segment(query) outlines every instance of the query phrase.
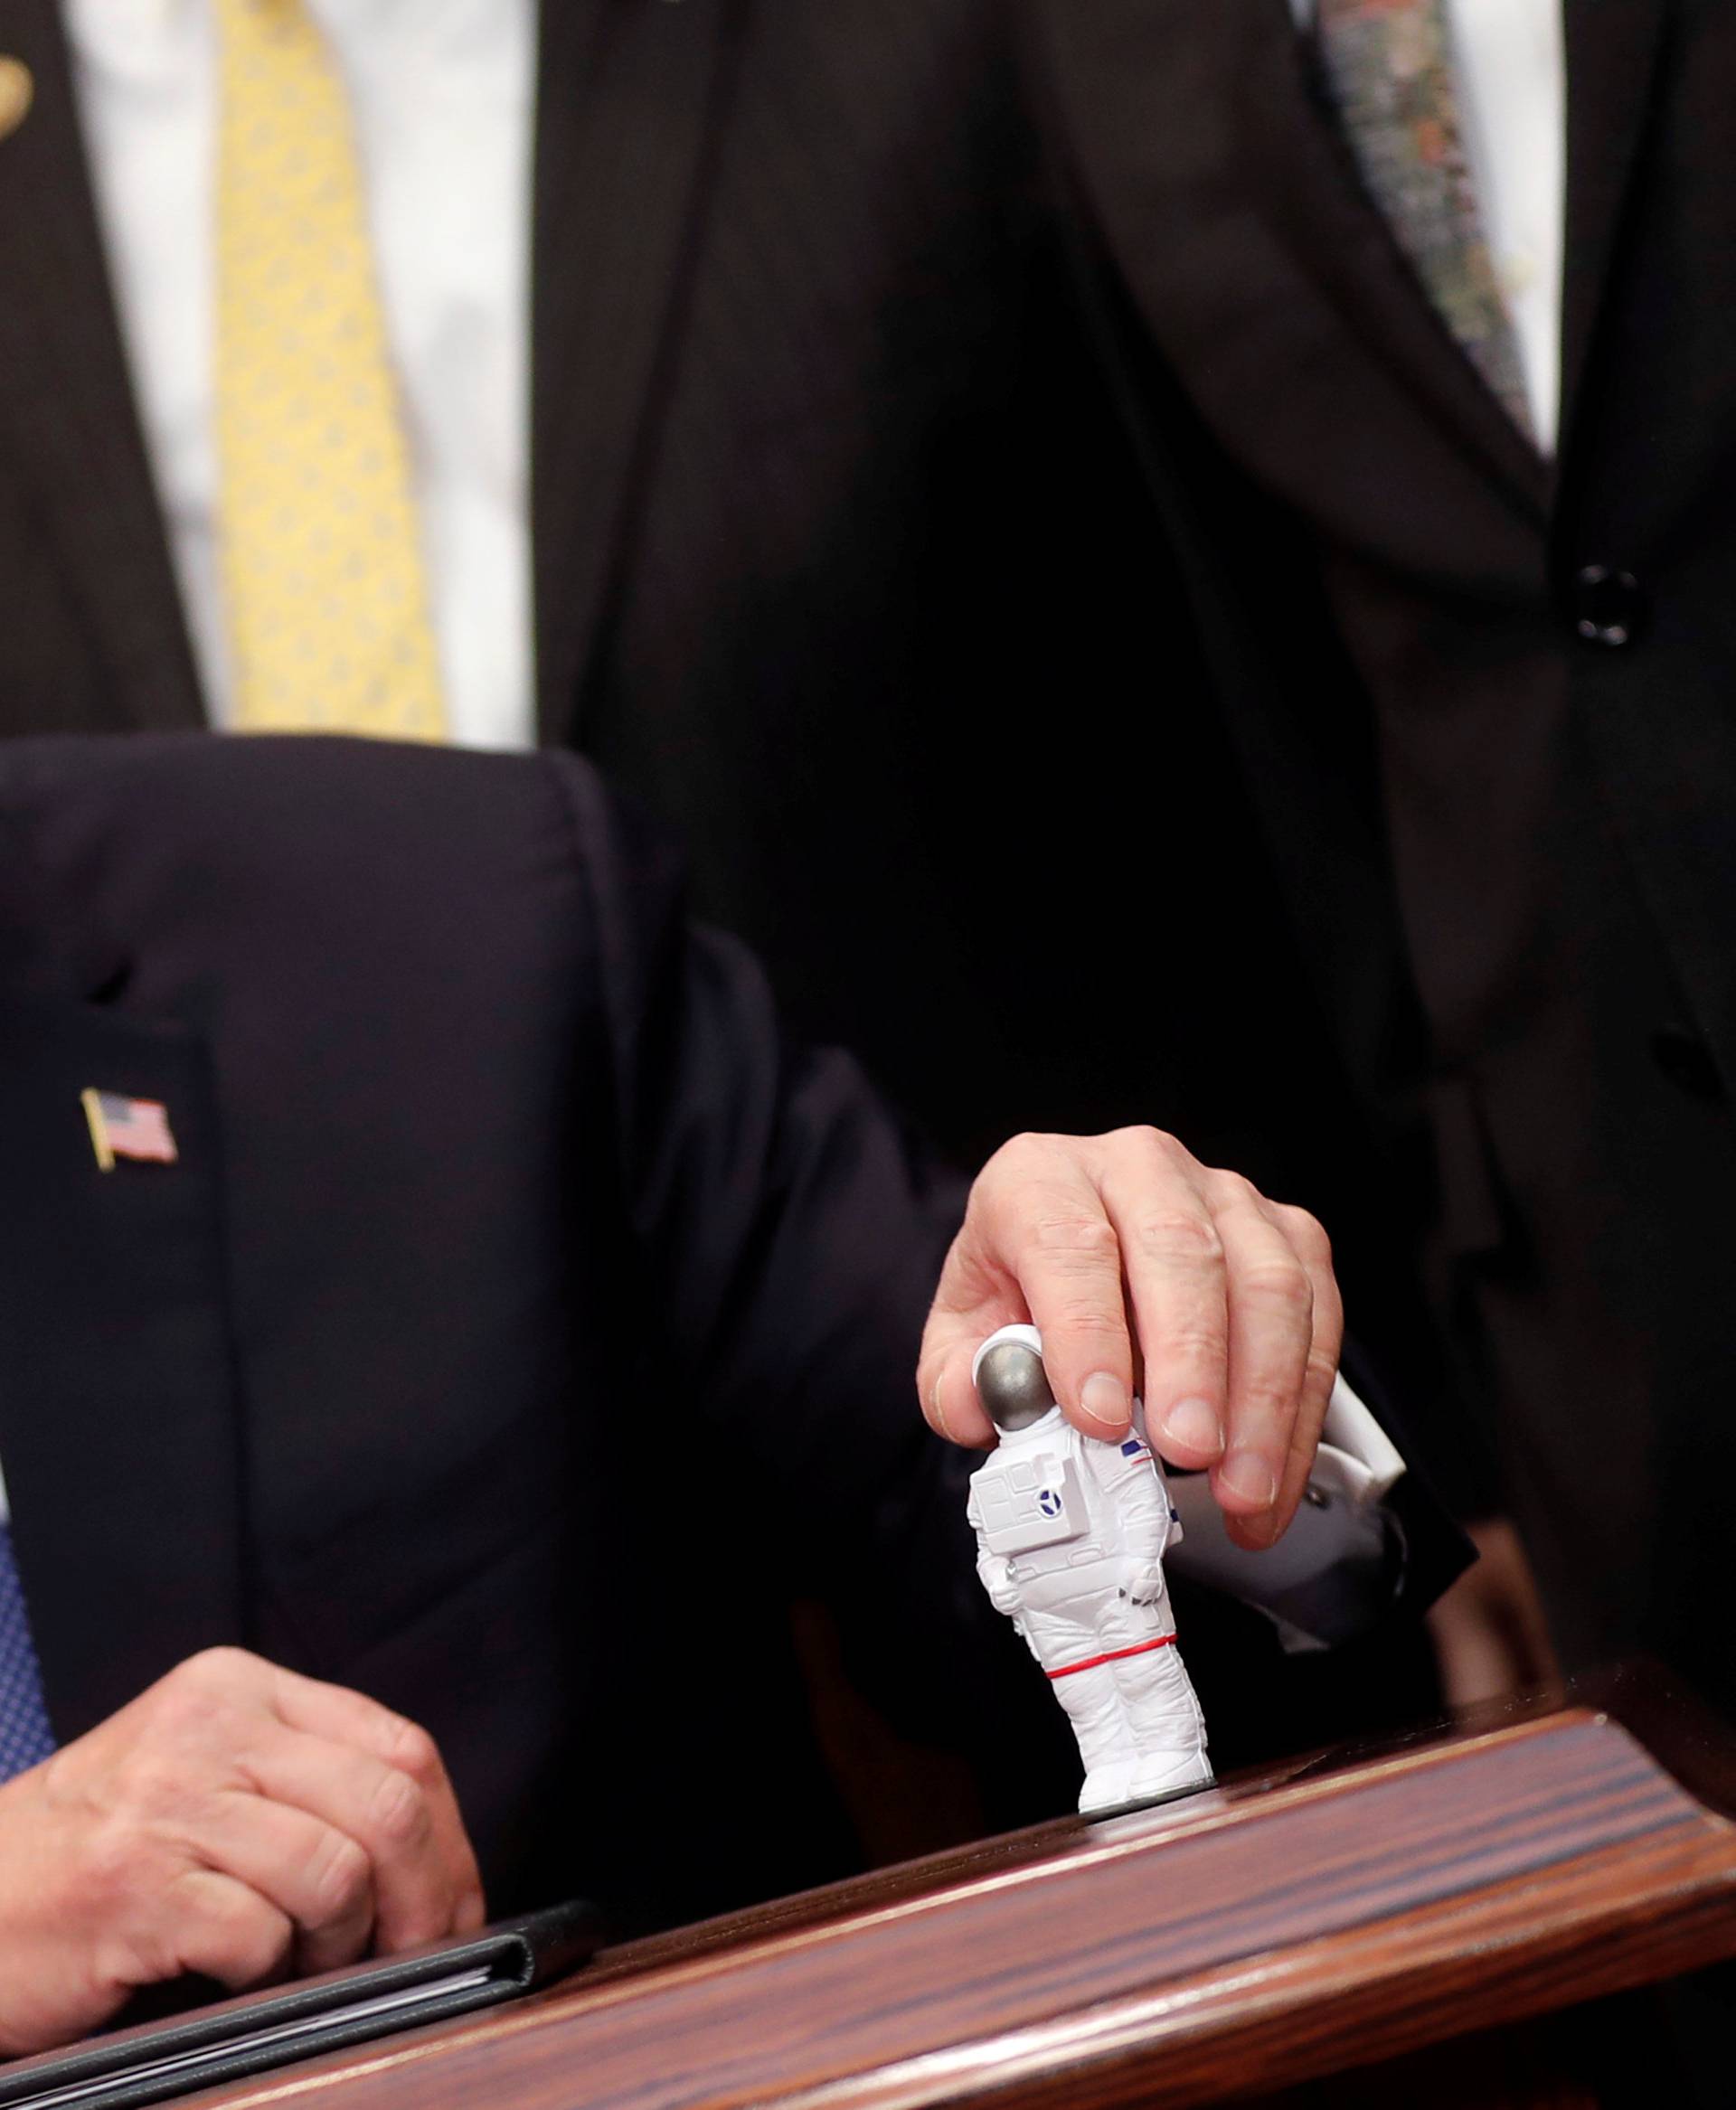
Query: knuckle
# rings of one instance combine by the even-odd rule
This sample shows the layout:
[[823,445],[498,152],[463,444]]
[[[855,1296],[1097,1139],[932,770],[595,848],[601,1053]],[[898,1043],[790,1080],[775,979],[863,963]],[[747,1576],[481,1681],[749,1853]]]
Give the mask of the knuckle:
[[1312,1282],[1305,1269],[1295,1264],[1273,1263],[1250,1269],[1238,1284],[1239,1294],[1261,1310],[1283,1320],[1305,1323],[1312,1320],[1315,1298]]
[[217,1729],[232,1720],[236,1712],[235,1697],[243,1674],[235,1667],[250,1661],[239,1650],[213,1648],[186,1661],[159,1682],[149,1696],[148,1730],[183,1740]]
[[372,1830],[389,1847],[399,1848],[417,1845],[429,1834],[429,1820],[427,1797],[420,1785],[408,1774],[390,1767],[376,1786],[372,1800],[370,1816]]
[[310,1889],[315,1909],[322,1924],[350,1918],[366,1899],[372,1881],[372,1861],[363,1846],[346,1835],[333,1831],[312,1868]]
[[1168,1264],[1215,1270],[1223,1265],[1224,1250],[1222,1238],[1208,1216],[1198,1210],[1176,1208],[1160,1208],[1147,1210],[1137,1221],[1137,1237],[1141,1250],[1147,1257]]
[[193,1870],[176,1885],[182,1905],[191,1916],[195,1916],[208,1935],[228,1954],[235,1955],[253,1928],[254,1917],[247,1894],[239,1886],[210,1881],[201,1870]]
[[1047,1317],[1052,1332],[1071,1336],[1071,1354],[1075,1357],[1088,1353],[1095,1360],[1113,1366],[1117,1359],[1125,1361],[1127,1353],[1126,1327],[1124,1321],[1105,1313],[1097,1303],[1083,1297],[1063,1295],[1052,1303]]
[[1329,1267],[1333,1257],[1332,1240],[1324,1225],[1308,1210],[1294,1204],[1278,1204],[1276,1213],[1283,1228],[1300,1253],[1319,1264]]
[[1033,1221],[1029,1231],[1032,1252],[1049,1267],[1061,1272],[1085,1270],[1098,1274],[1110,1259],[1118,1259],[1119,1245],[1115,1229],[1106,1217],[1081,1211],[1043,1213]]
[[1311,1348],[1307,1359],[1306,1382],[1324,1398],[1329,1394],[1337,1375],[1339,1364],[1338,1356],[1329,1348],[1316,1342]]
[[1052,1134],[1035,1131],[1021,1131],[1010,1137],[995,1154],[990,1163],[1021,1164],[1034,1159],[1047,1159],[1055,1153],[1058,1139]]
[[1257,1449],[1271,1443],[1283,1446],[1302,1415],[1305,1373],[1299,1361],[1295,1367],[1267,1365],[1241,1371],[1235,1380],[1232,1415],[1248,1441]]
[[226,1644],[205,1648],[182,1663],[164,1681],[165,1686],[182,1690],[231,1691],[238,1685],[250,1681],[257,1672],[259,1660],[244,1650]]
[[219,1957],[226,1962],[227,1970],[221,1973],[241,1984],[270,1980],[280,1975],[288,1960],[294,1933],[283,1917],[271,1912],[243,1894],[225,1891],[207,1907],[207,1924]]
[[1207,1321],[1168,1323],[1149,1352],[1154,1359],[1160,1357],[1166,1362],[1194,1371],[1222,1369],[1227,1355],[1226,1330],[1223,1325]]
[[392,1766],[424,1786],[437,1780],[443,1770],[438,1747],[430,1734],[415,1722],[401,1718],[395,1721],[387,1762]]
[[1047,1242],[1052,1247],[1092,1259],[1117,1255],[1119,1242],[1114,1227],[1105,1215],[1083,1213],[1049,1219],[1044,1227]]
[[1247,1376],[1237,1388],[1242,1425],[1252,1447],[1260,1449],[1273,1442],[1281,1446],[1300,1413],[1301,1396],[1299,1374],[1294,1378],[1275,1373],[1262,1372]]
[[149,1807],[163,1808],[174,1795],[177,1783],[194,1772],[209,1775],[214,1764],[232,1756],[240,1745],[236,1711],[223,1693],[200,1687],[186,1687],[165,1697],[146,1725],[146,1731],[127,1769],[128,1788],[135,1800],[146,1799]]
[[1156,1158],[1167,1165],[1192,1164],[1195,1162],[1191,1152],[1172,1134],[1149,1124],[1134,1124],[1114,1130],[1098,1139],[1104,1146],[1119,1154],[1135,1154],[1146,1158]]
[[1029,1177],[1033,1167],[1047,1158],[1051,1145],[1048,1138],[1024,1131],[1007,1139],[990,1156],[978,1174],[973,1192],[973,1199],[992,1196],[1003,1187]]
[[1211,1173],[1209,1183],[1211,1192],[1218,1205],[1256,1209],[1263,1212],[1267,1205],[1263,1194],[1257,1185],[1245,1175],[1232,1169],[1217,1169]]
[[142,1936],[183,1968],[191,1953],[203,1970],[237,1986],[275,1975],[288,1959],[292,1934],[288,1919],[239,1883],[214,1880],[202,1869],[186,1870],[165,1889],[164,1907]]

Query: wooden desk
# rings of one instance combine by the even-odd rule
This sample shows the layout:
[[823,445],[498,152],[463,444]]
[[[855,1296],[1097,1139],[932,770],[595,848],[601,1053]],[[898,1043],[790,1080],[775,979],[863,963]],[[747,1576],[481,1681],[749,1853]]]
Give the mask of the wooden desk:
[[[1580,1706],[1330,1770],[1297,1769],[1092,1825],[1069,1820],[609,1953],[570,1984],[488,2018],[420,2032],[196,2098],[210,2105],[300,2105],[307,2110],[409,2110],[446,2104],[684,2110],[777,2104],[783,2110],[897,2110],[948,2102],[1016,2106],[1199,2104],[1283,2091],[1322,2075],[1414,2058],[1416,2052],[1736,1955],[1736,1831],[1609,1714]],[[1492,2084],[1467,2102],[1587,2102],[1556,2087],[1502,2092]],[[1334,2086],[1333,2105],[1360,2101],[1361,2088]]]

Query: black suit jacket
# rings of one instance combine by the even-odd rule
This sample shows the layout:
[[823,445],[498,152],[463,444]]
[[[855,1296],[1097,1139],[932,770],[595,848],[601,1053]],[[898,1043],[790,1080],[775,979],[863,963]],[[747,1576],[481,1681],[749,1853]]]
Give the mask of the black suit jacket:
[[1030,52],[1078,231],[1081,272],[1156,507],[1181,557],[1276,853],[1367,1106],[1401,1156],[1420,1111],[1433,1137],[1429,1242],[1439,1308],[1492,1381],[1505,1465],[1572,1659],[1651,1646],[1736,1704],[1722,1623],[1735,1362],[1723,1317],[1735,1255],[1727,1201],[1735,1168],[1727,1086],[1736,1069],[1736,502],[1735,198],[1726,99],[1736,77],[1736,26],[1706,0],[1577,0],[1569,8],[1569,214],[1561,457],[1547,467],[1507,422],[1437,318],[1356,178],[1282,0],[1232,0],[1203,11],[1170,0],[1029,0]]
[[[794,0],[548,0],[541,11],[533,242],[532,451],[538,732],[544,742],[583,746],[684,832],[706,908],[763,949],[802,1026],[859,1047],[973,1156],[1020,1122],[1076,1126],[1134,1110],[1078,1059],[1080,1022],[1115,982],[1117,1017],[1097,1029],[1158,1098],[1174,1035],[1161,994],[1119,970],[1124,933],[1082,943],[1063,911],[1134,868],[1184,869],[1174,838],[1229,780],[1194,702],[1184,628],[1172,674],[1133,688],[1080,614],[1090,594],[1118,585],[1158,623],[1177,597],[1149,578],[1103,579],[1099,549],[1075,557],[1071,464],[1082,446],[1114,442],[1104,391],[1090,386],[1017,98],[1010,24],[996,0],[840,0],[820,12]],[[31,65],[36,102],[0,157],[0,731],[194,729],[206,720],[132,397],[81,142],[58,0],[0,0],[0,45]],[[1044,724],[1080,699],[1131,747],[1107,787],[1091,742],[1033,763]],[[1055,865],[1041,850],[1049,814],[1095,847],[1106,868],[1052,900]],[[1037,958],[1052,994],[1035,1014],[1014,994]],[[1015,862],[998,817],[1024,806],[1029,846]],[[1162,941],[1191,960],[1193,938],[1179,920]]]
[[[1440,1361],[1412,1286],[1391,1264],[1399,1199],[1332,1050],[1206,687],[1180,570],[1158,526],[1077,299],[1021,89],[1014,11],[995,0],[545,0],[542,14],[533,253],[532,455],[540,732],[582,746],[684,833],[701,908],[751,940],[801,1031],[851,1046],[963,1162],[975,1163],[1018,1126],[1086,1131],[1150,1119],[1322,1215],[1335,1229],[1359,1323],[1413,1403],[1439,1396]],[[0,157],[0,731],[192,729],[204,716],[118,337],[54,0],[0,0],[0,43],[33,67],[37,102]]]
[[[1276,1123],[1243,1114],[1252,1090],[1321,1104],[1242,1054],[1277,1009],[1304,1015],[1308,997],[1282,947],[1220,730],[1200,705],[1198,664],[1174,567],[1096,523],[1145,504],[1072,301],[1018,89],[1011,14],[991,0],[548,0],[542,12],[534,194],[532,440],[538,728],[544,741],[581,745],[683,831],[704,907],[761,949],[801,1028],[854,1046],[963,1154],[979,1157],[1018,1125],[1083,1128],[1190,1110],[1225,1152]],[[196,728],[207,716],[165,548],[106,272],[56,0],[0,0],[0,45],[32,66],[37,99],[0,160],[0,732]],[[1287,1192],[1316,1188],[1313,1155],[1272,1173]],[[1121,902],[1148,901],[1132,951]],[[1203,871],[1221,918],[1199,914]]]
[[[841,1872],[853,1849],[816,1757],[785,1611],[792,1594],[830,1599],[872,1689],[929,1734],[1031,1710],[1043,1751],[1052,1707],[977,1588],[963,1510],[965,1460],[928,1436],[911,1394],[916,1343],[957,1196],[925,1191],[893,1126],[847,1060],[784,1052],[760,978],[734,943],[689,930],[672,861],[576,758],[477,758],[337,741],[17,742],[0,751],[0,1442],[53,1726],[75,1737],[194,1649],[228,1642],[374,1695],[425,1723],[444,1749],[497,1907],[580,1891],[602,1898],[619,1929],[685,1917]],[[80,1108],[86,1087],[164,1103],[179,1162],[99,1170]]]

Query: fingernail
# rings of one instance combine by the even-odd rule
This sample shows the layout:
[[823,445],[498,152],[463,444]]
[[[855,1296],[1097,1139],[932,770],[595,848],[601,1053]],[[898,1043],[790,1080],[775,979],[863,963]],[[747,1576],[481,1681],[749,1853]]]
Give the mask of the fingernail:
[[1211,1404],[1202,1398],[1188,1398],[1177,1402],[1168,1412],[1160,1430],[1160,1439],[1168,1445],[1216,1457],[1223,1449],[1224,1438],[1217,1413]]
[[1130,1400],[1126,1388],[1115,1376],[1099,1371],[1089,1377],[1081,1388],[1080,1406],[1085,1416],[1100,1425],[1118,1431],[1127,1426],[1130,1416]]
[[1223,1467],[1219,1481],[1220,1488],[1239,1499],[1262,1508],[1270,1506],[1278,1493],[1276,1478],[1269,1466],[1257,1455],[1248,1450],[1232,1453]]

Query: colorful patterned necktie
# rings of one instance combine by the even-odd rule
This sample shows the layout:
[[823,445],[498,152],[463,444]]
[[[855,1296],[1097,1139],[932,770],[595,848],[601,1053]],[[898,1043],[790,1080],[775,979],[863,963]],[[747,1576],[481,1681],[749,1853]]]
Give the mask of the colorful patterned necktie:
[[446,737],[447,722],[403,421],[390,358],[344,86],[303,0],[218,0],[222,94],[218,171],[216,403],[222,483],[222,564],[232,659],[232,723],[237,730],[321,730],[435,739]]
[[11,1778],[51,1756],[57,1747],[45,1708],[38,1662],[9,1529],[0,1522],[0,1782]]
[[1318,0],[1318,38],[1326,78],[1365,183],[1435,306],[1480,374],[1522,431],[1535,437],[1516,334],[1503,299],[1482,226],[1459,124],[1445,0]]

